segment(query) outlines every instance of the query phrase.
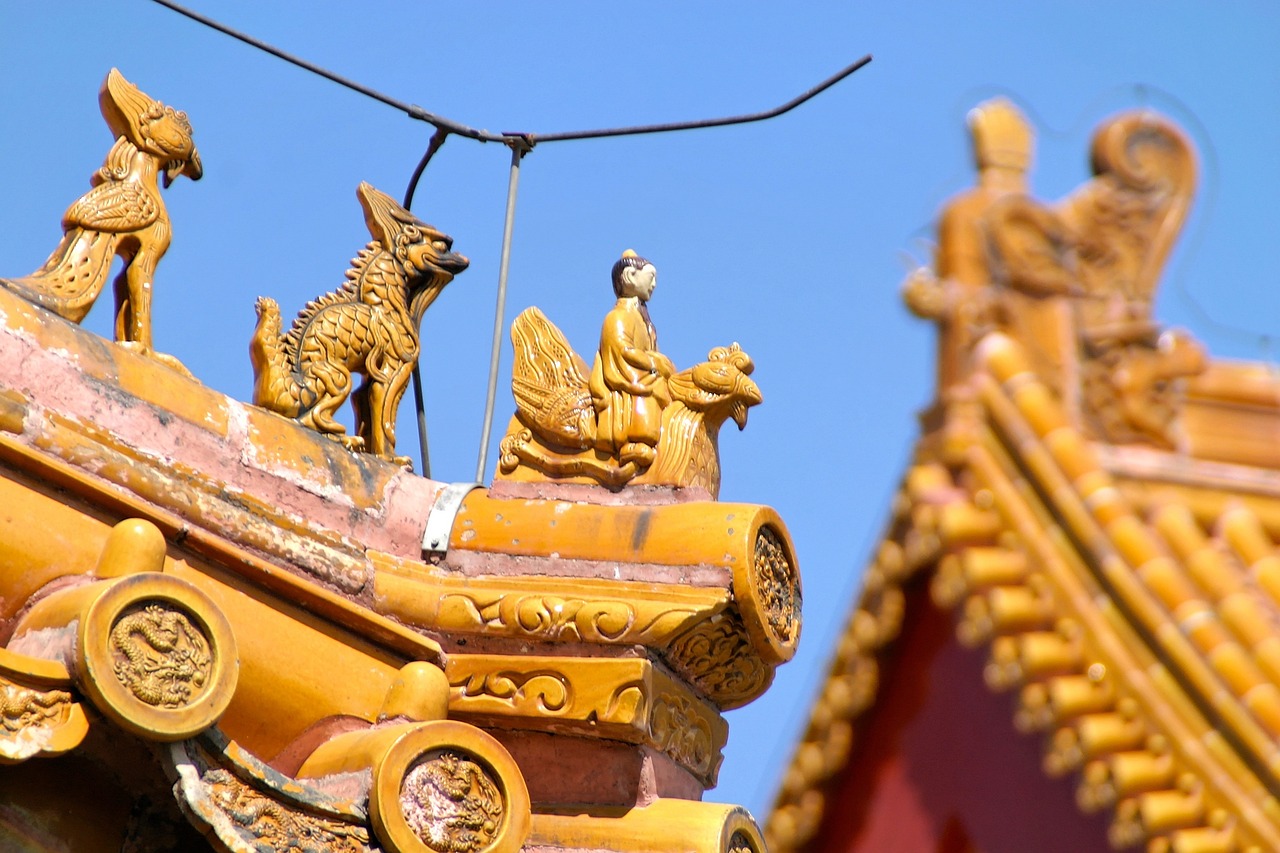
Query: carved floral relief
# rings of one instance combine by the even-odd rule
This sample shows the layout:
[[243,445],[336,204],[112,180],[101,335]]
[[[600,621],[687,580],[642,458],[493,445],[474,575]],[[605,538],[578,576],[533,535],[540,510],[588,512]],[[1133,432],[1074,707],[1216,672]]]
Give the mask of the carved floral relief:
[[480,720],[501,718],[501,726],[544,730],[553,725],[555,730],[586,737],[604,737],[643,744],[666,754],[706,784],[713,784],[728,734],[727,723],[712,705],[647,660],[635,658],[600,658],[458,654],[450,654],[447,670],[450,686],[450,714]]

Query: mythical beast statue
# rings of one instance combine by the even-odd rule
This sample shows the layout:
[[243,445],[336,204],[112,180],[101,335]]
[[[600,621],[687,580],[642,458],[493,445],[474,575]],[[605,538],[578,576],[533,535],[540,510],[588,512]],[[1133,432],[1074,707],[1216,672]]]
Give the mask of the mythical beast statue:
[[[126,265],[115,281],[115,340],[144,354],[152,356],[151,297],[155,269],[171,243],[171,226],[157,182],[161,174],[166,188],[181,174],[198,181],[203,174],[187,115],[152,99],[124,78],[117,69],[109,71],[99,95],[101,111],[116,140],[103,165],[91,178],[91,190],[71,205],[62,218],[63,239],[40,269],[25,277],[0,280],[1,285],[77,324],[84,319],[105,285],[115,255],[122,256]],[[186,372],[173,357],[154,353],[159,360]]]
[[615,490],[629,484],[704,489],[714,500],[721,484],[717,433],[728,417],[744,429],[749,407],[763,401],[759,387],[748,377],[755,365],[737,344],[712,349],[706,361],[678,373],[656,348],[656,337],[646,307],[656,276],[650,263],[628,251],[614,268],[614,286],[619,302],[606,318],[595,363],[590,372],[559,329],[537,308],[525,309],[511,325],[514,356],[512,388],[517,410],[501,446],[498,479],[533,481],[551,478],[567,482],[594,482]]
[[[258,322],[249,348],[255,375],[254,404],[286,416],[339,441],[351,449],[365,451],[396,464],[409,464],[409,458],[395,456],[395,416],[419,352],[419,327],[424,313],[454,276],[467,268],[469,259],[451,251],[452,239],[422,222],[382,192],[363,182],[357,191],[373,239],[353,260],[343,286],[308,303],[282,336],[280,310],[275,300],[262,296],[257,303]],[[352,396],[357,434],[351,437],[333,415],[348,396]],[[353,393],[353,374],[362,374],[366,381]]]

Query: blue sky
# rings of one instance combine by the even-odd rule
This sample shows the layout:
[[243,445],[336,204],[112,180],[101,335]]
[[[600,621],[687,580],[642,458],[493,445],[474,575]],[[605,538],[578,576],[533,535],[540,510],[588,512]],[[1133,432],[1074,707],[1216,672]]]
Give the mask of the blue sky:
[[[506,319],[536,303],[589,359],[611,297],[607,272],[622,249],[636,248],[660,269],[652,310],[663,350],[682,368],[735,339],[754,357],[765,400],[741,435],[728,426],[722,436],[725,499],[777,507],[796,541],[805,583],[805,629],[800,653],[764,699],[730,715],[730,745],[714,799],[745,804],[763,821],[780,770],[800,729],[915,436],[915,414],[931,396],[932,330],[903,309],[897,288],[913,259],[928,259],[935,211],[972,180],[964,113],[983,98],[1006,93],[1034,118],[1041,138],[1032,183],[1039,196],[1057,199],[1085,180],[1090,129],[1119,108],[1148,107],[1165,112],[1191,134],[1202,154],[1202,187],[1186,234],[1166,273],[1156,313],[1170,325],[1191,328],[1216,356],[1273,360],[1280,292],[1262,249],[1280,244],[1280,6],[1260,3],[922,3],[692,4],[312,2],[297,4],[192,0],[193,8],[385,93],[464,123],[497,131],[549,132],[754,112],[782,103],[867,52],[874,63],[795,112],[767,123],[670,135],[550,144],[534,149],[522,166]],[[362,179],[399,198],[430,135],[429,127],[142,0],[0,4],[0,114],[6,115],[0,195],[0,276],[36,269],[58,240],[61,213],[83,190],[112,142],[97,109],[97,87],[113,65],[150,95],[189,112],[206,170],[201,183],[177,182],[165,196],[176,234],[155,278],[156,347],[178,356],[205,383],[243,401],[252,393],[247,349],[257,295],[274,296],[288,317],[308,299],[339,284],[348,261],[368,238],[354,192]],[[437,154],[418,191],[413,211],[450,234],[473,263],[429,311],[424,326],[424,372],[435,477],[468,481],[476,466],[509,163],[508,150],[455,137]],[[494,444],[512,410],[506,337]],[[111,311],[99,305],[85,326],[109,336]],[[414,445],[409,410],[401,417],[401,451]]]

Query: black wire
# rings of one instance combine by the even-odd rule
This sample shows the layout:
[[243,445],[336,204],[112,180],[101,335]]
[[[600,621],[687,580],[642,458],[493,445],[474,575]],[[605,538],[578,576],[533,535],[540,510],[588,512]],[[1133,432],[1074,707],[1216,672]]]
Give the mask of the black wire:
[[407,210],[411,210],[413,199],[420,179],[430,161],[436,152],[445,142],[448,134],[447,130],[438,127],[432,136],[425,152],[414,171],[406,190],[402,206]]
[[430,123],[439,130],[484,142],[501,142],[510,146],[523,146],[530,149],[537,143],[667,132],[748,123],[772,118],[785,113],[804,103],[847,77],[872,61],[872,56],[867,54],[801,95],[778,107],[760,112],[727,117],[651,125],[543,134],[512,132],[499,134],[465,125],[432,113],[418,106],[391,97],[277,48],[267,43],[186,8],[170,0],[151,0],[193,20],[347,88],[402,111],[412,118]]
[[[868,54],[790,101],[773,109],[751,114],[683,122],[547,134],[512,132],[498,134],[473,128],[434,114],[416,105],[401,101],[342,76],[168,0],[152,0],[157,3],[190,19],[337,84],[404,112],[411,118],[429,123],[436,129],[423,156],[414,171],[405,193],[403,207],[409,211],[420,179],[430,161],[451,133],[483,142],[500,142],[512,148],[516,161],[540,142],[548,142],[668,132],[748,123],[772,118],[794,109],[842,80],[872,61],[872,56]],[[412,374],[412,383],[418,420],[422,471],[423,476],[431,476],[424,405],[419,368],[415,363]],[[486,413],[486,420],[490,417],[491,409]]]
[[156,3],[204,25],[301,68],[401,111],[413,118],[427,122],[453,133],[482,141],[504,142],[504,136],[462,125],[443,117],[437,116],[418,106],[402,101],[330,71],[324,68],[273,46],[261,40],[239,31],[168,0],[151,0]]
[[760,112],[735,116],[672,123],[547,134],[522,134],[530,144],[579,139],[598,138],[707,128],[747,123],[769,119],[783,114],[799,106],[847,77],[872,61],[872,56],[867,54],[797,97],[773,109]]
[[[420,366],[415,359],[411,374],[411,383],[418,427],[421,473],[423,477],[430,478],[431,474],[428,433]],[[414,171],[406,190],[402,206],[406,211],[410,211],[417,186],[422,175],[433,156],[446,140],[448,131],[438,127],[430,140],[427,148]]]

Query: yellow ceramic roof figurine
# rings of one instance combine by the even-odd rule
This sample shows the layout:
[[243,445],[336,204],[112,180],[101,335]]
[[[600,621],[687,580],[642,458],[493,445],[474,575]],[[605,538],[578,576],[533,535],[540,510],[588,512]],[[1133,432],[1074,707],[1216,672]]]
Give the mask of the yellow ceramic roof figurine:
[[711,350],[707,361],[681,372],[657,349],[657,334],[647,306],[656,289],[657,271],[652,263],[628,248],[613,267],[611,277],[616,303],[603,320],[599,346],[590,373],[561,333],[536,307],[525,310],[511,326],[514,349],[513,392],[518,410],[502,443],[497,479],[514,482],[553,482],[568,485],[595,483],[615,491],[629,484],[665,488],[673,498],[719,495],[720,474],[717,438],[720,425],[730,417],[743,429],[749,408],[763,400],[759,388],[749,377],[755,365],[736,344]]

